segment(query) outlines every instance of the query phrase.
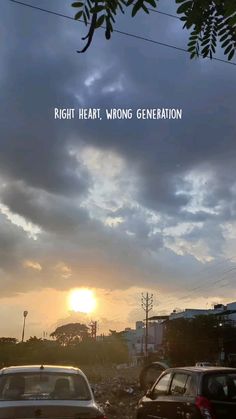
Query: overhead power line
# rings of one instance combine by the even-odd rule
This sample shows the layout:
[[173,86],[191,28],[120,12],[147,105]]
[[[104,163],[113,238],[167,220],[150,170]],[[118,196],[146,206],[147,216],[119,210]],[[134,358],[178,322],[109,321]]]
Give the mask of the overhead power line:
[[[185,48],[180,47],[166,43],[162,42],[149,38],[123,31],[114,28],[113,32],[130,37],[137,39],[154,44],[172,49],[179,51],[184,52],[189,54],[189,51]],[[80,22],[85,23],[80,19],[76,20],[72,17],[68,15],[43,8],[26,3],[19,0],[8,0],[9,2],[34,9],[43,12],[50,14],[67,19],[72,20],[76,22]],[[204,57],[206,58],[226,64],[236,66],[236,63],[215,57],[209,58],[211,57]],[[169,16],[173,17],[178,18],[177,16],[171,15]],[[101,25],[100,29],[101,28],[105,29],[105,27]],[[164,14],[164,11],[159,13]],[[199,54],[199,56],[204,56],[201,54]]]
[[203,288],[205,289],[213,286],[214,285],[219,283],[223,281],[227,278],[227,274],[236,270],[236,267],[232,267],[232,268],[226,271],[223,276],[219,279],[217,279],[208,283],[209,284],[203,284],[199,286],[195,287],[190,290],[189,289],[189,293],[177,299],[181,300],[184,299],[185,299],[191,296],[190,292],[191,293],[197,291]]
[[220,278],[207,283],[202,284],[196,287],[190,288],[188,291],[188,293],[182,296],[175,298],[173,297],[165,299],[165,304],[171,304],[171,303],[176,301],[177,298],[178,302],[180,300],[186,300],[192,297],[193,296],[192,293],[193,293],[200,290],[201,289],[208,289],[217,284],[226,280],[230,280],[235,279],[234,277],[230,279],[227,278],[227,274],[232,272],[236,270],[236,267],[232,267],[221,274],[221,275],[224,274]]
[[[72,17],[68,15],[67,15],[57,12],[37,6],[20,1],[16,0],[7,0],[10,1],[12,3],[13,3],[27,7],[40,11],[50,14],[55,15],[60,17],[69,19],[74,21],[76,20]],[[84,21],[80,20],[78,20],[82,22]]]
[[[205,289],[208,288],[217,283],[226,280],[227,276],[227,274],[232,272],[236,270],[236,266],[232,266],[229,268],[223,270],[223,272],[219,272],[215,274],[212,270],[216,267],[223,264],[223,263],[227,263],[231,262],[234,257],[231,257],[226,259],[222,261],[217,262],[212,265],[208,267],[205,267],[201,269],[196,271],[192,278],[196,278],[197,281],[201,280],[201,282],[198,287],[192,287],[187,289],[187,294],[184,294],[186,295],[175,298],[172,296],[165,298],[165,304],[170,304],[177,301],[175,300],[177,299],[179,300],[188,299],[186,298],[192,296],[191,293],[201,289]],[[210,278],[211,280],[213,275],[218,277],[214,280],[209,282]],[[202,274],[202,272],[207,274],[202,277],[202,275],[199,279],[199,274]],[[208,274],[212,275],[208,278],[206,277],[210,275]],[[229,280],[234,279],[233,277]],[[204,281],[203,283],[202,281],[203,279]]]
[[151,8],[146,8],[150,11],[154,13],[155,13],[169,17],[174,18],[180,20],[180,18],[176,15],[164,12]]

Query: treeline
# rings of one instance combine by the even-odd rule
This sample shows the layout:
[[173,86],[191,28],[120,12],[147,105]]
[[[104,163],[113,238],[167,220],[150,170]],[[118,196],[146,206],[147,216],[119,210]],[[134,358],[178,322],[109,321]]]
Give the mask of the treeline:
[[32,337],[25,342],[19,342],[14,338],[0,338],[0,366],[31,364],[52,364],[73,365],[78,366],[82,365],[111,364],[127,363],[129,359],[128,348],[125,342],[121,338],[112,336],[99,340],[93,339],[87,334],[82,338],[78,336],[72,339],[70,334],[68,340],[59,338],[55,340],[41,339],[36,337]]
[[221,362],[225,364],[230,364],[230,354],[236,354],[236,327],[229,322],[226,322],[213,315],[203,315],[190,319],[180,318],[166,322],[165,337],[165,353],[167,358],[175,365],[183,365],[184,362],[187,365],[193,365],[198,361],[204,361]]

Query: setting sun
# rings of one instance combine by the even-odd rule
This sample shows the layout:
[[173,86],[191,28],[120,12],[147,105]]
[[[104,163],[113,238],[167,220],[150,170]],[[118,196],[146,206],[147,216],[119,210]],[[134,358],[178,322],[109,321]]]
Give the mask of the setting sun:
[[95,309],[96,305],[96,300],[93,291],[88,289],[74,289],[76,290],[72,290],[69,296],[69,305],[71,310],[76,312],[89,313],[93,311]]

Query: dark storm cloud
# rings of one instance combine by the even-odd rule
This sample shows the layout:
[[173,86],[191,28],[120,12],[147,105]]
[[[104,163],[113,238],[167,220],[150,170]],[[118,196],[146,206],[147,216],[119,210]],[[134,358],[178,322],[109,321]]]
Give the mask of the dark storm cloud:
[[13,265],[15,265],[17,257],[18,249],[23,245],[24,241],[24,234],[16,230],[10,222],[6,222],[1,217],[0,229],[1,227],[0,246],[0,263],[1,269],[5,270],[5,268],[9,269]]
[[60,234],[69,234],[82,224],[85,225],[88,223],[88,216],[84,209],[72,205],[71,201],[60,196],[54,195],[51,196],[43,191],[36,191],[26,187],[23,183],[17,183],[4,188],[4,189],[1,195],[2,201],[8,207],[15,213],[19,214],[46,231],[54,231]]
[[[93,68],[85,55],[83,59],[72,56],[65,47],[67,43],[62,39],[65,32],[60,33],[61,25],[65,31],[69,25],[50,20],[51,27],[49,33],[37,33],[28,11],[17,11],[29,18],[23,23],[36,37],[26,44],[25,53],[22,45],[25,39],[21,37],[22,44],[17,45],[20,52],[10,56],[9,65],[14,69],[18,61],[18,76],[13,90],[18,102],[24,104],[24,112],[19,115],[23,145],[19,141],[19,134],[16,135],[17,146],[23,150],[18,153],[18,163],[9,168],[16,176],[25,178],[29,172],[33,183],[51,189],[58,188],[67,192],[83,185],[83,179],[78,179],[73,176],[73,162],[65,153],[66,136],[73,132],[94,145],[117,149],[131,162],[139,165],[143,178],[143,187],[140,193],[144,203],[156,209],[177,210],[186,204],[187,197],[175,196],[175,177],[204,160],[212,159],[226,149],[232,152],[234,148],[233,138],[225,133],[232,131],[233,114],[227,116],[223,123],[221,113],[227,114],[230,108],[219,107],[219,102],[215,99],[224,93],[233,99],[230,76],[221,88],[218,83],[219,93],[215,92],[215,84],[222,75],[222,65],[218,63],[202,64],[189,62],[188,57],[163,49],[151,49],[148,56],[146,50],[147,46],[131,40],[122,48],[118,48],[121,41],[114,36],[112,47],[108,47],[108,53],[111,57],[111,68],[95,81],[90,90],[82,83],[86,72],[93,73]],[[128,124],[120,121],[109,123],[105,121],[99,124],[99,131],[96,123],[87,124],[87,121],[77,124],[55,124],[48,116],[48,110],[55,102],[72,105],[75,101],[74,94],[77,85],[88,106],[106,107],[110,105],[142,107],[163,106],[183,106],[184,112],[185,124],[134,121]],[[124,74],[125,91],[118,93],[104,93],[103,88],[112,82],[114,65],[116,65],[115,75]],[[172,22],[165,26],[162,19],[158,34],[163,37],[168,35]],[[6,155],[4,161],[13,161],[13,156],[9,150]],[[22,33],[22,28],[19,24],[14,39]],[[112,49],[119,51],[119,64]],[[40,20],[48,22],[49,17],[37,16]],[[11,148],[16,153],[15,142],[11,140]],[[9,98],[9,85],[5,82],[5,89]],[[62,66],[62,57],[67,60],[67,66]],[[41,125],[45,128],[38,131],[33,128]],[[229,76],[233,74],[230,69],[225,69]],[[140,64],[145,53],[145,65]],[[36,48],[37,41],[41,47],[38,52]],[[149,18],[154,25],[154,16]],[[39,65],[39,59],[43,59],[43,64]],[[65,170],[70,165],[71,172]],[[10,100],[11,108],[14,101]],[[51,49],[45,47],[51,44]],[[208,94],[202,94],[205,89]],[[42,164],[45,170],[42,174]],[[206,67],[203,72],[202,65]]]
[[[101,147],[113,149],[124,155],[129,162],[137,167],[142,175],[142,183],[140,187],[140,201],[154,209],[172,213],[178,211],[187,203],[188,197],[174,194],[178,186],[176,180],[194,168],[199,168],[205,161],[216,173],[215,182],[221,170],[225,171],[225,161],[234,175],[235,148],[234,133],[234,93],[232,87],[234,80],[234,70],[229,66],[215,62],[189,62],[189,58],[172,51],[148,48],[149,55],[144,57],[146,50],[140,43],[135,44],[135,48],[129,48],[135,41],[129,41],[120,52],[122,59],[116,67],[116,74],[125,72],[124,91],[119,93],[99,94],[106,83],[106,77],[94,82],[93,88],[96,94],[87,96],[87,104],[92,102],[93,106],[100,107],[118,106],[127,107],[146,107],[173,106],[182,107],[184,115],[183,123],[174,122],[140,121],[134,121],[127,123],[120,121],[99,124],[99,132],[96,124],[80,123],[80,132],[85,140]],[[226,177],[224,184],[224,194],[231,185]],[[113,39],[114,45],[119,51],[119,40]],[[222,98],[227,97],[227,101]]]
[[[213,61],[189,61],[188,55],[115,34],[110,42],[105,41],[102,33],[97,34],[93,45],[86,55],[76,55],[83,29],[78,24],[5,2],[3,6],[2,25],[4,66],[0,69],[1,101],[0,176],[5,185],[0,194],[1,201],[14,213],[19,214],[42,228],[43,232],[32,246],[21,229],[8,223],[0,226],[5,238],[1,243],[2,263],[16,279],[8,289],[24,290],[47,284],[64,288],[76,283],[75,274],[82,271],[90,284],[108,287],[112,275],[114,289],[135,284],[158,284],[165,288],[179,281],[184,288],[190,279],[188,273],[197,263],[193,255],[178,256],[165,245],[161,232],[163,228],[183,222],[203,222],[204,226],[182,236],[190,243],[196,243],[201,239],[208,244],[211,256],[222,254],[224,240],[219,223],[235,218],[235,150],[234,79],[235,69]],[[102,150],[117,152],[137,175],[139,182],[135,198],[140,206],[158,212],[161,220],[158,225],[159,232],[155,232],[155,225],[148,223],[144,213],[122,203],[122,208],[105,215],[125,218],[115,230],[103,225],[101,221],[91,220],[86,209],[79,206],[81,202],[90,192],[93,185],[90,172],[83,161],[68,153],[70,149],[90,145]],[[132,108],[183,107],[183,121],[87,121],[53,121],[53,106],[107,108],[112,107]],[[181,46],[186,42],[186,35],[178,22],[152,14],[133,20],[118,20],[121,29],[140,34]],[[201,206],[218,208],[218,212],[212,213],[201,208],[192,213],[187,208],[191,201],[191,185],[185,178],[192,170],[202,173],[208,172],[212,174]],[[30,274],[26,275],[21,260],[35,257],[45,266],[43,271],[35,274],[35,283],[30,282]],[[66,280],[58,277],[53,267],[62,260],[70,266],[75,275]],[[50,1],[50,9],[70,13],[69,2]],[[28,3],[48,7],[48,1]]]
[[[66,33],[58,20],[51,20],[44,16],[32,15],[32,11],[23,9],[15,4],[6,4],[2,7],[6,15],[5,17],[11,29],[6,25],[8,51],[5,58],[8,71],[4,76],[1,88],[1,128],[1,146],[0,171],[5,177],[16,178],[23,180],[30,185],[54,192],[66,194],[84,192],[88,185],[87,173],[82,171],[81,176],[76,175],[75,170],[77,168],[73,159],[66,151],[66,137],[69,130],[52,122],[53,108],[62,103],[69,106],[73,105],[73,99],[69,93],[78,71],[78,66],[74,64],[71,58],[71,51],[67,51]],[[60,54],[60,47],[64,52],[63,57],[67,62],[67,66],[63,65]],[[83,74],[84,65],[80,64],[80,70]],[[49,29],[49,34],[45,29],[45,25]]]

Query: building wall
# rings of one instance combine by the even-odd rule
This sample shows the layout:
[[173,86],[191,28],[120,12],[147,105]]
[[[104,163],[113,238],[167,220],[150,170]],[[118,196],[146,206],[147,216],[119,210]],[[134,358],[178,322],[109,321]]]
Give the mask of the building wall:
[[[137,354],[143,353],[145,349],[145,331],[146,331],[144,322],[138,321],[140,322],[136,322],[136,329],[126,328],[123,333],[123,334],[128,346],[131,356]],[[163,324],[161,323],[151,322],[153,323],[149,323],[148,334],[148,351],[151,352],[156,351],[162,343],[163,337]]]
[[[145,325],[143,321],[137,321],[134,329],[128,328],[123,332],[131,355],[136,355],[144,352],[145,348]],[[213,309],[186,309],[180,312],[171,312],[169,319],[172,320],[179,318],[183,318],[190,319],[195,317],[199,315],[206,315],[220,313],[226,310],[236,310],[236,302],[232,302],[225,306],[220,304],[215,306]],[[164,327],[165,322],[158,320],[149,323],[148,336],[148,351],[151,352],[156,351],[160,348],[163,343]],[[234,313],[223,317],[231,320],[236,323],[236,313]]]

